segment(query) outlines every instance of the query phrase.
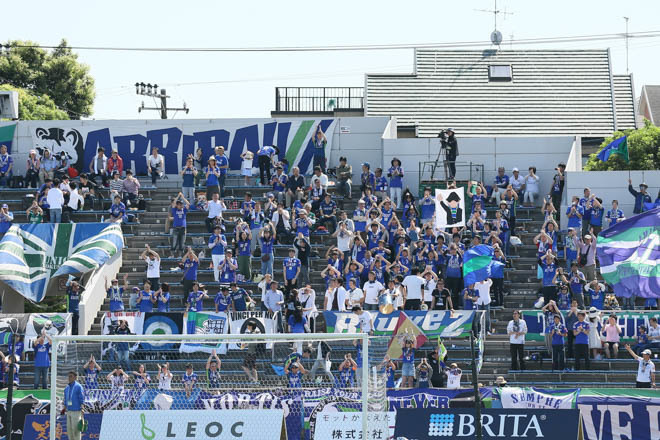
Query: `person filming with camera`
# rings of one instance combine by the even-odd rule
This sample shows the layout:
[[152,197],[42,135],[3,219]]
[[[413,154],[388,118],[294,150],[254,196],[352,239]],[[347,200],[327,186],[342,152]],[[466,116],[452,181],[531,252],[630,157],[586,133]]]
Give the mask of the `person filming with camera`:
[[442,130],[438,136],[441,141],[441,148],[445,149],[446,153],[446,159],[448,167],[449,175],[447,178],[449,180],[454,180],[456,173],[456,165],[455,165],[458,154],[458,146],[454,131],[452,128],[447,128],[446,130]]

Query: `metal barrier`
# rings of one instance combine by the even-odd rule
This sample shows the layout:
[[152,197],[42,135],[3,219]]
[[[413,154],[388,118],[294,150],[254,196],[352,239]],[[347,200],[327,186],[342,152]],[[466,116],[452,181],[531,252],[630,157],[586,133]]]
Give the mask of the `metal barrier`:
[[276,112],[331,112],[337,109],[349,109],[362,110],[364,107],[364,87],[359,87],[276,87],[275,92],[275,104]]

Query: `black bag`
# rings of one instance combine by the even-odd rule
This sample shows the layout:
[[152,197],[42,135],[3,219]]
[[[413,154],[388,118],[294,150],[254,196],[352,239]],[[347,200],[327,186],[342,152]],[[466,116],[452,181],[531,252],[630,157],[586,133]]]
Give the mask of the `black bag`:
[[21,175],[16,175],[11,177],[10,182],[10,187],[13,188],[22,188],[25,186],[24,177]]
[[261,249],[258,247],[257,246],[254,250],[253,255],[255,257],[260,257],[261,255]]
[[139,197],[138,200],[137,205],[137,209],[140,210],[146,210],[146,202],[143,197]]
[[580,253],[578,263],[579,267],[583,267],[586,266],[587,262],[587,253]]

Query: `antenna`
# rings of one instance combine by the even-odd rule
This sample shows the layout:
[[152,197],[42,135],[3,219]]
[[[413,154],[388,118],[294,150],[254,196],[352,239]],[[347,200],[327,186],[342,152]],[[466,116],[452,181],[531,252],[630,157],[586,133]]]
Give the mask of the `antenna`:
[[492,10],[486,9],[475,9],[475,11],[492,13],[494,18],[494,29],[490,36],[490,39],[492,43],[498,46],[502,43],[502,36],[501,32],[497,28],[497,18],[499,14],[502,14],[504,18],[507,15],[513,15],[513,13],[508,12],[497,9],[497,0],[494,0],[494,7]]
[[625,37],[626,57],[626,73],[629,74],[629,34],[628,30],[629,22],[629,17],[623,17],[625,21],[626,30],[625,31]]

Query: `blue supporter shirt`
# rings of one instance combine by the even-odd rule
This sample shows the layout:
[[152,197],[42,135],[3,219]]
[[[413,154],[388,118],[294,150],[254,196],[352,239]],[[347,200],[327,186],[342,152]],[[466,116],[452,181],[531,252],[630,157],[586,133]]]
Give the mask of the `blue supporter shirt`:
[[475,309],[475,307],[472,299],[469,299],[465,298],[465,293],[466,293],[471,297],[479,296],[478,295],[474,289],[465,288],[461,293],[464,299],[464,310],[471,310]]
[[277,174],[273,177],[278,179],[277,180],[277,181],[273,183],[273,190],[279,192],[283,192],[285,189],[288,180],[288,176],[285,174]]
[[95,368],[86,368],[85,370],[84,368],[85,378],[85,387],[89,389],[95,389],[99,388],[98,381],[98,370]]
[[270,156],[275,153],[275,151],[272,146],[261,146],[257,152],[257,156]]
[[215,167],[207,167],[207,171],[211,173],[207,176],[206,182],[207,186],[219,185],[218,184],[218,176],[214,173],[216,172],[220,172],[219,168],[217,166]]
[[403,364],[407,363],[414,364],[415,356],[414,349],[403,348],[402,359]]
[[177,227],[186,227],[186,217],[188,212],[188,208],[184,207],[181,209],[177,209],[176,207],[171,209],[171,214],[173,218],[173,222],[172,226],[176,228]]
[[225,295],[220,292],[215,297],[214,301],[218,308],[218,312],[226,311],[231,303],[232,303],[232,296],[230,295],[225,296]]
[[238,255],[241,256],[247,256],[251,255],[250,249],[251,239],[246,239],[248,240],[239,240],[238,243],[238,251],[239,249]]
[[139,311],[142,312],[152,312],[153,310],[153,304],[151,301],[152,297],[154,293],[153,291],[149,291],[141,290],[140,293],[142,300],[139,305]]
[[126,211],[126,209],[125,205],[121,202],[117,204],[113,203],[110,208],[110,213],[113,218],[118,218],[123,217]]
[[[553,323],[550,327],[550,332],[552,335],[552,345],[564,345],[564,338],[563,334],[567,331],[566,326],[561,323],[557,324]],[[557,334],[556,330],[558,330],[560,334]]]
[[557,305],[560,310],[567,310],[570,308],[570,304],[571,300],[570,295],[567,291],[566,293],[559,292],[557,298]]
[[123,301],[122,296],[123,296],[124,288],[122,287],[110,287],[107,292],[108,297],[110,301],[109,302],[110,312],[116,312],[123,311],[124,309]]
[[614,210],[608,210],[607,213],[606,218],[608,219],[609,223],[609,227],[611,227],[620,221],[624,216],[624,214],[622,210],[618,209]]
[[[170,293],[168,292],[161,292],[161,294],[157,301],[157,311],[160,312],[169,312],[170,297]],[[166,300],[164,303],[161,298],[165,298]]]
[[591,306],[595,307],[599,310],[603,310],[604,306],[604,292],[605,291],[601,290],[598,292],[588,287],[587,292],[591,300]]
[[581,197],[578,203],[582,207],[584,212],[583,217],[583,221],[589,222],[591,213],[591,210],[587,208],[587,204],[589,200],[589,199],[583,197],[582,199]]
[[375,178],[375,185],[374,190],[377,191],[383,191],[383,192],[387,190],[388,184],[387,180],[384,176],[380,176],[380,177]]
[[194,185],[194,173],[195,169],[194,167],[190,168],[186,167],[183,170],[183,177],[182,187],[193,187]]
[[223,267],[224,268],[221,275],[220,282],[228,283],[235,282],[235,276],[236,270],[230,268],[229,263],[237,267],[237,263],[235,258],[229,259],[225,258]]
[[216,164],[220,171],[220,175],[226,175],[228,170],[228,168],[221,168],[229,165],[229,162],[227,156],[223,154],[222,156],[218,155],[215,156],[216,160]]
[[222,234],[218,235],[214,234],[212,234],[209,240],[209,245],[218,242],[212,249],[211,252],[212,255],[224,255],[225,251],[225,247],[222,243],[223,240],[226,244],[226,239],[224,235]]
[[233,304],[235,311],[247,311],[247,303],[246,299],[247,297],[247,293],[243,288],[239,288],[235,291],[230,291],[231,301]]
[[309,237],[309,227],[306,218],[297,217],[295,220],[295,226],[296,230],[298,233],[302,233],[304,237]]
[[555,263],[547,264],[544,259],[538,262],[543,271],[543,278],[542,285],[545,287],[552,286],[554,285],[553,280],[555,274],[557,269],[557,265]]
[[299,370],[295,373],[294,373],[290,371],[287,375],[288,383],[290,388],[302,388],[302,374]]
[[13,158],[8,154],[4,154],[6,155],[0,155],[0,172],[5,173],[6,173],[9,168],[9,167],[13,162]]
[[[575,337],[574,343],[577,344],[581,344],[588,345],[588,334],[584,333],[578,333]],[[577,330],[582,327],[585,331],[590,329],[590,325],[586,321],[582,321],[582,322],[579,321],[574,324],[573,329],[573,330]]]
[[351,388],[354,386],[355,372],[352,366],[344,369],[340,372],[340,387]]
[[193,260],[187,257],[183,264],[184,278],[186,280],[193,281],[197,280],[197,276],[199,263],[197,260]]
[[462,274],[460,265],[462,262],[462,258],[458,253],[454,255],[447,255],[447,265],[446,276],[452,278],[460,278]]
[[286,280],[290,280],[295,279],[298,268],[302,265],[299,259],[295,257],[288,257],[284,259],[284,265],[286,269],[285,278]]
[[[569,206],[566,211],[568,222],[567,227],[571,228],[580,229],[581,227],[582,222],[582,218],[577,215],[572,216],[568,216],[568,215],[571,211],[572,206]],[[580,205],[576,205],[576,212],[583,216],[584,214],[584,208]]]
[[591,209],[590,220],[590,225],[597,226],[602,226],[602,222],[603,218],[604,210],[602,207],[598,208],[596,207],[592,207]]
[[198,378],[197,374],[193,372],[189,375],[186,373],[184,373],[182,378],[182,382],[186,385],[192,386],[193,385],[197,382]]
[[296,322],[293,315],[292,313],[289,317],[287,322],[290,328],[290,333],[302,333],[306,332],[304,327],[307,322],[307,318],[303,316],[302,320],[300,322]]
[[421,203],[420,201],[421,207],[421,218],[424,220],[430,220],[433,216],[435,212],[435,201],[431,196],[422,198]]
[[35,344],[33,348],[35,353],[34,356],[34,367],[50,367],[50,353],[49,355],[51,345],[48,341],[43,344]]
[[187,299],[187,303],[190,311],[199,312],[203,311],[204,307],[203,306],[203,301],[204,291],[197,291],[195,292],[190,292]]
[[67,294],[68,306],[67,308],[69,313],[79,313],[79,305],[82,293],[79,289],[76,293],[72,288],[67,288]]
[[367,186],[371,186],[369,187],[375,188],[375,175],[372,171],[367,171],[365,174],[364,171],[361,175],[361,179],[362,185]]
[[333,215],[334,210],[337,208],[336,201],[335,203],[332,199],[328,202],[324,200],[320,202],[319,206],[320,210],[323,215],[328,216]]
[[366,212],[365,210],[355,209],[353,213],[353,216],[354,228],[356,232],[361,232],[365,231],[366,227],[366,221],[359,221],[355,220],[355,217],[366,217]]
[[[403,169],[402,167],[394,167],[394,166],[389,168],[388,173],[389,178],[390,176],[390,187],[393,188],[402,188],[403,184],[402,183],[402,179],[404,174]],[[400,175],[394,176],[393,174],[396,170],[399,174]]]
[[395,369],[390,366],[388,366],[385,370],[386,380],[387,380],[386,384],[386,388],[394,388],[395,386]]
[[381,211],[381,223],[385,228],[389,227],[389,223],[391,220],[393,216],[393,210],[392,208],[388,209],[382,208]]
[[260,238],[262,256],[266,254],[272,254],[273,252],[273,247],[274,241],[272,237],[268,239],[263,238]]

